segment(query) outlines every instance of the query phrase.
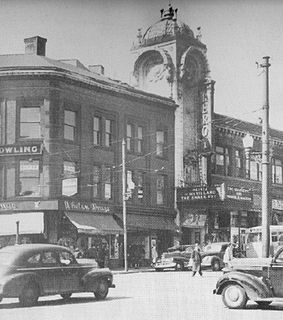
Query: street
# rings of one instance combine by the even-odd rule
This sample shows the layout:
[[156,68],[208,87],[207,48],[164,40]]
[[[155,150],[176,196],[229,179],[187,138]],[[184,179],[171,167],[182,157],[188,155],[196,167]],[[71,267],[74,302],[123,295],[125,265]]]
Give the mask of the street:
[[143,272],[124,274],[114,274],[116,289],[111,289],[106,301],[96,301],[91,293],[74,295],[70,301],[65,302],[58,296],[40,298],[37,306],[26,308],[20,307],[16,299],[4,299],[0,305],[0,320],[17,319],[26,320],[51,320],[72,320],[87,319],[106,320],[110,319],[121,320],[149,320],[195,319],[199,320],[206,319],[247,319],[251,320],[272,319],[282,319],[283,303],[273,303],[268,310],[261,310],[255,303],[248,303],[246,310],[230,310],[224,307],[220,296],[215,296],[211,293],[221,272],[205,271],[202,278],[197,275],[192,279],[190,272]]

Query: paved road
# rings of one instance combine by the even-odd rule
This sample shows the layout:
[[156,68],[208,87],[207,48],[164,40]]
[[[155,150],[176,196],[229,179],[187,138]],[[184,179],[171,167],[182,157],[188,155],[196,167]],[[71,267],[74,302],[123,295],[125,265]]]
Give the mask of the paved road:
[[220,297],[211,294],[220,273],[204,272],[204,278],[197,277],[192,278],[190,272],[167,272],[159,273],[153,272],[125,274],[116,274],[114,279],[117,287],[111,290],[108,298],[104,301],[96,301],[91,293],[74,295],[70,302],[66,303],[56,296],[41,298],[37,306],[29,308],[23,308],[18,305],[17,300],[4,299],[0,305],[0,320],[7,320],[73,320],[139,320],[205,320],[226,320],[246,320],[271,320],[283,319],[283,304],[275,303],[267,310],[260,310],[256,304],[249,304],[246,310],[230,310],[224,307]]

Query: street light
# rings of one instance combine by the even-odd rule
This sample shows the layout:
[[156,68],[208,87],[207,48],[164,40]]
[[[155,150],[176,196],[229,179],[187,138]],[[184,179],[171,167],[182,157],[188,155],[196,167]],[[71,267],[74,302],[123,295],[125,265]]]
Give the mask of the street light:
[[[270,235],[270,218],[271,204],[269,191],[270,189],[270,161],[269,138],[269,68],[270,66],[269,61],[269,57],[263,57],[263,63],[259,66],[263,68],[265,72],[264,91],[264,99],[262,121],[262,147],[261,154],[262,176],[262,201],[261,205],[262,209],[262,257],[269,257]],[[248,162],[248,171],[250,175],[250,164],[249,159],[250,155],[253,145],[253,138],[248,133],[243,140],[243,142],[246,152]]]

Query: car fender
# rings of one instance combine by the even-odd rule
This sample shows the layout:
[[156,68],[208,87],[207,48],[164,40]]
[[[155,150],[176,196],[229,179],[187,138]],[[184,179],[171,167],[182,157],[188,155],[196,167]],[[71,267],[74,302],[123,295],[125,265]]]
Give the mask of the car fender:
[[96,269],[92,269],[85,274],[82,278],[83,284],[85,288],[86,291],[95,291],[97,287],[98,283],[98,280],[103,279],[105,279],[110,287],[112,284],[113,279],[113,275],[112,274],[108,268],[98,269],[94,268]]
[[19,273],[11,275],[9,275],[1,279],[1,281],[3,284],[3,296],[16,297],[18,297],[19,294],[23,289],[27,283],[32,282],[37,284],[41,294],[42,290],[42,285],[40,279],[36,274],[32,272],[27,272],[29,273]]
[[263,299],[273,297],[272,289],[268,282],[263,280],[264,278],[241,272],[235,271],[230,272],[226,273],[220,277],[217,283],[216,288],[214,293],[221,294],[225,288],[230,284],[237,284],[244,288],[249,299],[254,300]]

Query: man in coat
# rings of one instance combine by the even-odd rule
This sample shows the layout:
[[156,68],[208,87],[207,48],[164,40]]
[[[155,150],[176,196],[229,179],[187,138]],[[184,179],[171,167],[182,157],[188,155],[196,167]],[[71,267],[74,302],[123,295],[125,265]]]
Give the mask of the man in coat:
[[192,277],[194,277],[196,273],[197,271],[201,277],[202,276],[202,272],[201,267],[202,258],[200,252],[200,248],[198,242],[197,244],[196,242],[195,247],[191,255],[192,263]]

